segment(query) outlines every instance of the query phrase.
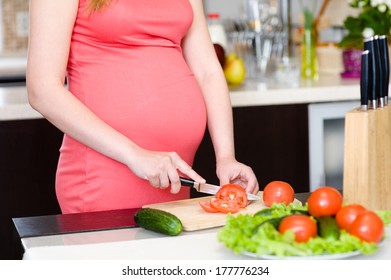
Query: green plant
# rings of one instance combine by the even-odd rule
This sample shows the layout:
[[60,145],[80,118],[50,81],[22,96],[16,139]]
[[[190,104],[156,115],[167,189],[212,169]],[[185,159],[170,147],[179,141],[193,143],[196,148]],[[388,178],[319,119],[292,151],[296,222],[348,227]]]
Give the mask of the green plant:
[[344,26],[346,33],[338,45],[339,47],[347,49],[362,49],[364,39],[375,35],[389,35],[391,28],[391,0],[349,0],[349,4],[352,8],[359,9],[359,12],[357,16],[348,16],[344,21]]

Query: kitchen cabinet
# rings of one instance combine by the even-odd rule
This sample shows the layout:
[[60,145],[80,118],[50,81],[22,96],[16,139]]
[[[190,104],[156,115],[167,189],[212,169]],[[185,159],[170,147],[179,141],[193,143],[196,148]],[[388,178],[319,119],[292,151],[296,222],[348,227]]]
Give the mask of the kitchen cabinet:
[[[271,180],[282,180],[291,183],[297,193],[309,191],[308,104],[357,100],[359,96],[359,81],[343,80],[338,76],[326,74],[314,85],[301,84],[298,88],[272,86],[264,88],[257,84],[247,83],[240,87],[231,89],[230,96],[233,107],[236,155],[238,159],[252,167],[259,180],[261,190]],[[60,212],[55,195],[54,181],[58,158],[58,151],[62,138],[62,133],[54,127],[29,105],[25,87],[0,87],[0,259],[20,258],[13,234],[12,218],[56,214]],[[208,133],[206,133],[194,160],[194,169],[212,183],[219,184],[215,172],[215,161],[213,147]],[[192,193],[193,198],[200,194]]]
[[0,185],[0,259],[14,259],[19,257],[18,245],[19,241],[15,239],[12,218],[17,217],[58,214],[60,211],[55,195],[54,182],[59,150],[62,139],[62,133],[44,119],[29,119],[31,120],[0,121],[0,176],[1,180]]
[[[309,160],[308,137],[308,104],[295,104],[291,105],[258,106],[248,107],[233,107],[236,156],[238,160],[252,167],[258,179],[261,191],[270,181],[277,180],[282,180],[290,183],[296,192],[305,192],[309,191]],[[215,173],[215,160],[212,143],[209,134],[206,133],[195,158],[194,165],[194,169],[208,181],[212,183],[218,184],[219,182]],[[198,193],[192,193],[193,196],[198,196]]]

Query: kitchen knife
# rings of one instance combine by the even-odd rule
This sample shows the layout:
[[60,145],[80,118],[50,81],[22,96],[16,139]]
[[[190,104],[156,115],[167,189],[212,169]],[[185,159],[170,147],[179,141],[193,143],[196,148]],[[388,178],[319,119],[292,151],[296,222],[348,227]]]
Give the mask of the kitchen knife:
[[368,107],[368,93],[370,89],[369,86],[371,84],[369,72],[369,66],[371,62],[371,60],[370,62],[371,57],[368,50],[366,50],[362,52],[361,63],[361,67],[360,88],[360,92],[361,110],[366,111],[367,111]]
[[[216,194],[221,187],[215,185],[203,183],[198,183],[191,179],[180,177],[180,179],[182,186],[192,187],[198,191],[196,192],[199,192],[208,194],[212,194],[212,195]],[[247,196],[248,200],[258,200],[261,198],[258,196],[253,194],[247,193]]]
[[376,35],[374,39],[375,54],[376,60],[376,71],[378,79],[378,85],[376,88],[377,98],[377,105],[380,107],[384,107],[384,98],[385,94],[384,90],[385,90],[384,84],[385,80],[385,75],[384,70],[385,72],[385,66],[384,64],[382,50],[380,44],[380,36]]
[[382,68],[384,75],[383,88],[384,86],[383,94],[385,106],[388,102],[389,87],[390,71],[389,51],[388,44],[388,39],[386,35],[382,35],[380,36],[379,37],[379,44],[382,62]]
[[370,62],[371,62],[368,67],[368,72],[370,77],[369,80],[370,81],[369,88],[368,96],[369,102],[369,108],[372,109],[376,109],[377,105],[377,96],[379,85],[379,75],[376,70],[377,70],[376,61],[377,63],[377,61],[374,42],[375,38],[371,37],[364,40],[364,50],[368,50],[369,52],[370,58]]

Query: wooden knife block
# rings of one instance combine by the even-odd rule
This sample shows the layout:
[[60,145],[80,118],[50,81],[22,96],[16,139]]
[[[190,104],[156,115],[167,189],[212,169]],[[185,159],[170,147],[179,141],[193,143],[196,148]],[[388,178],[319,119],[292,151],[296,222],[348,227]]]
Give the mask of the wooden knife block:
[[363,111],[357,109],[347,112],[345,122],[344,159],[343,186],[344,203],[359,203],[371,210],[391,210],[391,105],[389,102],[388,107],[373,110]]

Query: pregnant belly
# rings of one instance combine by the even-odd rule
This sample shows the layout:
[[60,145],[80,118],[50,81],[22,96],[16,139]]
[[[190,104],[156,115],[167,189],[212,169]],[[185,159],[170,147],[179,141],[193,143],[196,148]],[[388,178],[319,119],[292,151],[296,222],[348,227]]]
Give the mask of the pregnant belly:
[[110,125],[144,148],[164,150],[190,150],[195,152],[203,136],[206,125],[206,111],[203,96],[197,83],[178,50],[149,48],[140,52],[132,52],[128,54],[126,59],[115,57],[93,66],[93,69],[83,68],[79,77],[75,75],[70,75],[70,88],[80,100],[84,102],[93,112]]

